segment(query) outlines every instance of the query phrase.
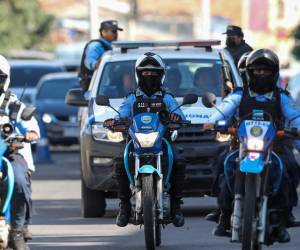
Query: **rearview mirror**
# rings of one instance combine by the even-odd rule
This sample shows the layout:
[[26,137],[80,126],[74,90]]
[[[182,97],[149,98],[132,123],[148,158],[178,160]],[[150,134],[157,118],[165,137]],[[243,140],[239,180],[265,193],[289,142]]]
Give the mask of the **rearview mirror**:
[[216,96],[212,93],[210,92],[205,93],[202,97],[202,103],[205,107],[210,108],[214,107],[216,103]]
[[77,106],[88,106],[88,99],[87,101],[84,97],[84,91],[80,88],[73,88],[75,89],[70,89],[67,93],[65,97],[65,102],[70,105]]
[[197,102],[198,100],[198,96],[194,94],[188,94],[184,96],[183,100],[182,105],[193,104]]
[[95,100],[97,105],[102,106],[110,106],[110,102],[108,97],[101,95],[99,96],[97,96]]
[[22,111],[21,118],[22,120],[27,121],[31,120],[31,119],[33,116],[36,110],[36,108],[34,107],[27,107]]

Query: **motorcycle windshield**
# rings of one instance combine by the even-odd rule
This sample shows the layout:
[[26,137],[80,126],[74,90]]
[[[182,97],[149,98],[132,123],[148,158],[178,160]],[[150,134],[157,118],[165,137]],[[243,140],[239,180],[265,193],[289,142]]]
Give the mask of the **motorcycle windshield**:
[[165,132],[165,126],[160,123],[159,116],[154,113],[142,113],[137,115],[133,117],[133,122],[129,130],[129,134],[133,141],[134,148],[136,153],[140,154],[147,153],[156,153],[161,151],[162,145],[162,139]]
[[160,125],[160,121],[158,115],[154,113],[143,113],[136,115],[133,119],[133,129],[135,133],[149,133],[153,132],[158,131]]
[[268,121],[248,120],[246,120],[242,122],[241,123],[238,130],[238,134],[239,140],[247,151],[252,151],[265,152],[270,146],[276,135],[276,131],[274,126],[272,122]]

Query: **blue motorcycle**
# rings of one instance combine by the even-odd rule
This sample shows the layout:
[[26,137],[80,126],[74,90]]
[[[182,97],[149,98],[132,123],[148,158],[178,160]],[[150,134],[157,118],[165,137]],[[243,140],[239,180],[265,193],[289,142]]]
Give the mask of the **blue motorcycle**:
[[[170,143],[164,137],[167,130],[175,131],[189,122],[183,121],[176,123],[170,122],[169,117],[169,113],[166,111],[158,114],[148,112],[139,114],[133,117],[131,121],[124,119],[116,120],[113,127],[107,127],[113,131],[123,132],[127,130],[130,139],[126,145],[124,153],[124,165],[131,186],[134,203],[133,208],[134,214],[132,223],[136,225],[144,225],[144,229],[146,249],[152,250],[161,244],[161,227],[171,223],[169,191],[170,187],[170,180],[172,172],[173,160],[173,155]],[[177,107],[174,111],[183,105],[192,104],[197,102],[198,96],[191,94],[185,96],[181,105]],[[109,101],[106,97],[100,96],[95,100],[98,105],[110,106]],[[166,166],[161,162],[164,152],[163,147],[166,147],[168,162],[166,170],[162,169]],[[177,133],[174,132],[171,137],[174,141]],[[131,155],[134,160],[130,160]]]
[[[272,150],[274,140],[280,137],[299,138],[298,129],[286,129],[283,131],[278,131],[275,126],[271,116],[262,110],[253,110],[251,114],[241,118],[236,123],[234,127],[230,127],[225,120],[216,123],[214,130],[222,133],[231,134],[239,146],[237,150],[233,151],[226,159],[224,163],[224,175],[228,187],[234,195],[234,205],[231,223],[231,242],[241,242],[242,246],[242,250],[261,250],[263,244],[269,245],[274,242],[273,233],[283,222],[281,220],[283,211],[275,209],[271,209],[268,205],[269,198],[278,192],[281,182],[283,165],[281,160],[277,154]],[[214,107],[218,110],[215,104],[216,100],[214,94],[208,93],[202,98],[203,105],[209,108]],[[237,160],[234,168],[228,161],[233,158]],[[220,110],[218,111],[225,117]]]

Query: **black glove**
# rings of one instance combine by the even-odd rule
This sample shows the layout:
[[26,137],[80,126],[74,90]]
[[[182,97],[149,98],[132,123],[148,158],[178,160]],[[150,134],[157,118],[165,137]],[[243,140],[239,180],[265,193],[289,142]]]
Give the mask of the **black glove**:
[[182,119],[183,118],[179,115],[175,113],[170,113],[169,118],[171,122],[180,122]]

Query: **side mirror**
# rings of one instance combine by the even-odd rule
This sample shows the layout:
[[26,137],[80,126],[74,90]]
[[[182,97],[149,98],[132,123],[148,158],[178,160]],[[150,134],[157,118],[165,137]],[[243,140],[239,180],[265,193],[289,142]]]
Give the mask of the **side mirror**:
[[202,103],[205,107],[210,108],[214,107],[216,103],[216,96],[212,93],[210,92],[205,93],[202,97]]
[[188,94],[184,96],[183,100],[182,105],[193,104],[197,102],[198,100],[198,96],[194,94]]
[[110,102],[108,97],[101,95],[99,96],[97,96],[95,100],[96,104],[100,106],[110,106]]
[[84,97],[84,91],[80,88],[73,88],[75,89],[70,89],[67,93],[65,97],[65,102],[70,105],[77,106],[88,106],[88,99],[87,101]]
[[110,105],[110,101],[108,97],[106,96],[100,95],[101,96],[97,96],[95,99],[96,104],[100,106],[106,106],[111,108],[112,109],[121,117],[121,116],[118,110],[117,110],[112,106]]
[[36,108],[34,107],[27,107],[22,111],[21,118],[21,119],[25,121],[29,121],[33,116],[36,110]]

